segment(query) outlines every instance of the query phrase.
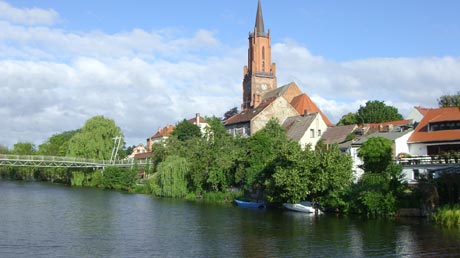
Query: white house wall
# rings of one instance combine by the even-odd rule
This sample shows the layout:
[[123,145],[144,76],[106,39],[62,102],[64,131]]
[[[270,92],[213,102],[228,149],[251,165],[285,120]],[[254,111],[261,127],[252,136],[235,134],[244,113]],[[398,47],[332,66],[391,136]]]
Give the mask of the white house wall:
[[[300,140],[299,143],[303,149],[309,144],[311,145],[311,149],[314,149],[317,143],[320,139],[322,135],[327,130],[327,126],[320,114],[316,114],[314,121],[312,122]],[[314,135],[315,136],[311,137],[311,131],[313,128]]]
[[395,143],[395,155],[397,155],[400,153],[410,153],[409,146],[407,142],[411,135],[412,135],[413,131],[410,132],[396,139],[394,143]]

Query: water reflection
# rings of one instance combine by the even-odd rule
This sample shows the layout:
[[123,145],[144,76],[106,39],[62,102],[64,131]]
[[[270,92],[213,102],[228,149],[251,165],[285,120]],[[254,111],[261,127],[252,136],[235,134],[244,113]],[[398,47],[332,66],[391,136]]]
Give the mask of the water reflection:
[[420,219],[400,220],[369,220],[364,218],[309,214],[276,210],[257,211],[241,209],[234,207],[166,199],[159,199],[145,195],[137,195],[93,189],[82,189],[36,183],[24,183],[0,181],[0,257],[223,257],[420,257],[456,256],[460,251],[460,230],[440,228]]

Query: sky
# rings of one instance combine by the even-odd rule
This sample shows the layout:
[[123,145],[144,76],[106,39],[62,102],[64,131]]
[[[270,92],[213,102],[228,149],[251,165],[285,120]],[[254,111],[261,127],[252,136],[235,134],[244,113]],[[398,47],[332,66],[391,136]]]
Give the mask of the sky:
[[[32,142],[38,146],[52,135],[81,128],[89,118],[99,115],[113,119],[123,132],[127,146],[143,143],[161,127],[194,117],[196,113],[206,116],[222,116],[228,109],[241,106],[243,69],[247,63],[248,33],[254,29],[257,0],[201,0],[153,1],[143,0],[121,1],[0,0],[0,144],[11,148],[16,142]],[[334,124],[347,112],[353,112],[370,100],[379,100],[396,107],[403,116],[407,116],[413,106],[436,107],[439,96],[460,92],[460,1],[448,0],[363,1],[261,0],[265,27],[271,30],[272,42],[272,60],[277,64],[278,86],[294,81],[308,94]]]

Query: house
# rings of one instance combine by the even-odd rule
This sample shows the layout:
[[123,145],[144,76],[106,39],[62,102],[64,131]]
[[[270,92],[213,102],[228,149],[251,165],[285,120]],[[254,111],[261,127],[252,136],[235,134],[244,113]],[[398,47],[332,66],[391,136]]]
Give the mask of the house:
[[288,117],[284,122],[282,126],[285,128],[288,138],[295,141],[299,143],[303,150],[308,146],[313,150],[324,132],[326,131],[327,125],[320,113],[310,113],[312,114],[305,113],[304,115]]
[[348,152],[351,147],[352,139],[354,139],[356,134],[358,133],[357,128],[358,130],[358,125],[345,125],[342,126],[329,127],[321,137],[320,141],[325,145],[328,146],[335,144],[338,144],[340,150],[344,152]]
[[128,159],[132,159],[136,156],[135,155],[143,153],[147,153],[148,151],[146,147],[142,144],[140,144],[133,148],[133,149],[130,155],[127,156]]
[[161,143],[165,141],[170,135],[174,129],[175,127],[172,125],[168,125],[163,128],[158,128],[158,130],[155,134],[148,138],[147,139],[147,151],[150,152],[152,151],[152,145],[155,143]]
[[418,124],[423,118],[430,109],[431,108],[426,108],[419,106],[415,106],[410,112],[406,118],[406,119],[410,121],[414,124]]
[[229,133],[235,136],[238,135],[245,137],[249,136],[262,129],[271,118],[276,118],[281,123],[283,123],[287,117],[298,115],[297,111],[289,103],[285,98],[281,97],[277,98],[272,98],[266,99],[259,105],[257,107],[244,110],[228,119],[224,122],[226,128]]
[[358,139],[352,143],[350,151],[350,155],[352,156],[353,164],[353,171],[356,182],[361,177],[364,171],[361,167],[363,165],[363,161],[358,157],[359,149],[366,141],[373,137],[382,137],[390,140],[393,142],[392,149],[392,157],[397,158],[399,153],[408,153],[409,149],[408,140],[415,131],[412,129],[401,129],[399,127],[387,132],[377,132],[366,135]]
[[205,133],[205,129],[208,125],[207,121],[202,117],[201,117],[199,113],[196,113],[195,117],[187,120],[190,123],[196,125],[200,128],[201,133],[203,134]]
[[460,151],[460,107],[449,107],[447,108],[429,109],[409,139],[408,138],[409,148],[409,152],[412,156],[429,155],[438,155],[444,152],[455,151]]

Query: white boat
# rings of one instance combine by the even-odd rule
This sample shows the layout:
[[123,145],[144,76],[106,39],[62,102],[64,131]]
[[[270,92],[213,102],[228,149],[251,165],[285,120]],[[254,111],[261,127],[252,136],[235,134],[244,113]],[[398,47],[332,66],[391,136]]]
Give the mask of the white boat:
[[288,203],[283,203],[283,206],[288,209],[294,211],[308,213],[315,213],[315,209],[312,205],[311,202],[303,202],[294,204]]

